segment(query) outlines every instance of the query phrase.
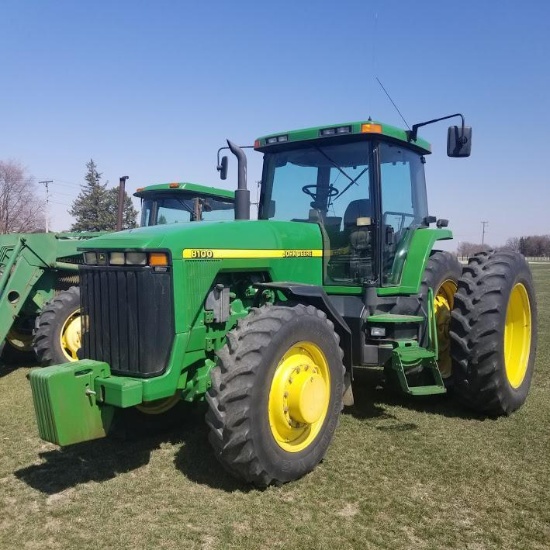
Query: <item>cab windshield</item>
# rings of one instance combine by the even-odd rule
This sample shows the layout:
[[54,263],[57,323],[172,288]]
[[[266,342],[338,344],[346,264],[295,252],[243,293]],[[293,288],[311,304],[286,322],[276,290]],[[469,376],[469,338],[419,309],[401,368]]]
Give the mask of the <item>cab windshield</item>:
[[374,215],[373,209],[370,161],[372,142],[362,140],[357,142],[321,146],[313,145],[298,149],[265,155],[260,218],[320,224],[322,232],[326,259],[325,284],[340,285],[358,284],[374,278],[375,272],[373,248],[374,236],[372,223]]
[[[289,150],[265,154],[259,218],[320,224],[325,251],[324,279],[326,285],[358,285],[375,282],[387,286],[399,285],[412,229],[420,227],[427,212],[423,160],[419,154],[397,144],[363,140],[336,144],[314,144]],[[372,200],[379,179],[381,194],[377,201]],[[373,158],[379,158],[380,165],[373,169]]]
[[320,216],[326,222],[327,217],[343,217],[347,206],[354,200],[368,200],[370,196],[369,187],[369,142],[362,142],[325,146],[321,147],[316,145],[299,149],[265,155],[264,173],[262,191],[262,207],[260,218],[293,221],[301,221]]
[[203,196],[196,196],[196,194],[181,194],[181,196],[168,196],[160,194],[155,196],[145,198],[142,205],[141,226],[147,226],[189,222],[194,221],[211,221],[232,220],[234,216],[233,200]]

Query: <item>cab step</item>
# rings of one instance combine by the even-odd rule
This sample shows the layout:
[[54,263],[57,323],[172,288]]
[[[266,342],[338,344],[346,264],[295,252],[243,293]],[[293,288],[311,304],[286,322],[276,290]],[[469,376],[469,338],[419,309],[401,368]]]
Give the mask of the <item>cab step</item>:
[[[392,371],[388,374],[398,381],[400,387],[403,392],[410,395],[419,396],[442,394],[446,393],[446,389],[440,374],[436,358],[436,353],[432,350],[420,347],[416,341],[399,341],[394,349],[392,355],[392,359],[387,367]],[[419,385],[412,383],[413,377],[408,375],[413,375],[431,383]]]

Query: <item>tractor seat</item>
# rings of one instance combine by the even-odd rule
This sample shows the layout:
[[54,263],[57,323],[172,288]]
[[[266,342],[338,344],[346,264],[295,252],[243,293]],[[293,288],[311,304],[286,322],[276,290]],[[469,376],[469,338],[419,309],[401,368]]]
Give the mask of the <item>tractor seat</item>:
[[349,227],[356,226],[358,218],[371,217],[371,203],[369,199],[359,199],[350,202],[346,209],[344,216],[344,227]]
[[344,235],[349,245],[349,273],[351,278],[355,280],[364,280],[372,278],[372,232],[370,223],[371,215],[371,207],[370,200],[366,199],[358,199],[350,202],[346,209],[344,216]]

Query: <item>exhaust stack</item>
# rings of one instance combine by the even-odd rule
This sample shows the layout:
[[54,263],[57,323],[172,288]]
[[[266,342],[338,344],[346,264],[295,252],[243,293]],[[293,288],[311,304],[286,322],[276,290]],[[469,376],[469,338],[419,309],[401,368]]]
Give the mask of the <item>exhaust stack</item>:
[[227,140],[229,148],[233,154],[237,157],[238,165],[238,182],[237,189],[235,192],[235,220],[250,220],[250,192],[247,188],[247,159],[245,154],[241,148],[229,140]]

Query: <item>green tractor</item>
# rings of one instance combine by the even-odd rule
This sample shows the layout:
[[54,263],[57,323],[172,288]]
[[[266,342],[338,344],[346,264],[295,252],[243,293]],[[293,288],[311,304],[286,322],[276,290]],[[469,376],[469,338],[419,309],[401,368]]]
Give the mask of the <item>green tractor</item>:
[[[37,358],[42,365],[58,364],[76,360],[81,338],[79,277],[78,267],[82,260],[82,253],[77,250],[84,241],[98,236],[98,233],[82,233],[9,234],[0,236],[0,345],[3,361],[7,363],[34,362]],[[141,226],[148,226],[214,219],[229,219],[233,217],[234,192],[190,183],[170,183],[153,185],[138,189],[134,196],[142,198]]]
[[[380,370],[388,384],[411,396],[445,393],[451,384],[460,400],[487,416],[509,414],[524,402],[531,382],[536,344],[536,306],[530,270],[522,256],[504,251],[475,256],[463,270],[453,255],[433,249],[437,241],[453,238],[445,220],[429,216],[424,175],[425,156],[431,152],[429,144],[416,136],[421,123],[406,131],[370,120],[291,131],[259,138],[253,147],[264,154],[258,220],[250,220],[250,204],[246,181],[246,157],[242,149],[228,141],[229,148],[238,160],[238,188],[235,193],[235,221],[145,228],[99,237],[84,244],[84,265],[80,268],[83,321],[83,359],[78,362],[30,371],[30,380],[41,438],[63,446],[105,436],[117,411],[145,406],[162,414],[179,401],[207,400],[206,419],[214,452],[226,471],[259,487],[295,480],[313,469],[326,454],[343,406],[353,404],[353,375],[363,368]],[[448,154],[454,157],[469,156],[472,130],[463,124],[448,129]],[[225,178],[228,163],[225,156],[219,168]]]

